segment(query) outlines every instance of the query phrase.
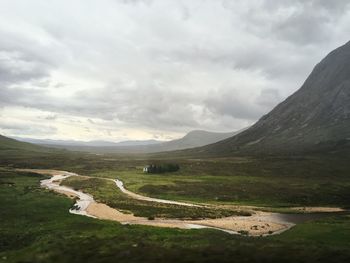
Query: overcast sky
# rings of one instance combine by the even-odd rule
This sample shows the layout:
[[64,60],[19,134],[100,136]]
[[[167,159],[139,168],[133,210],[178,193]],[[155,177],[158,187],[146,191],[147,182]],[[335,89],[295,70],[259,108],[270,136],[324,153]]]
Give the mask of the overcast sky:
[[327,53],[350,40],[350,8],[348,0],[287,0],[283,1],[267,0],[116,0],[30,0],[0,0],[0,133],[5,135],[38,138],[92,140],[160,139],[165,140],[176,138],[193,129],[203,129],[213,131],[233,131],[250,125],[299,88],[312,69]]

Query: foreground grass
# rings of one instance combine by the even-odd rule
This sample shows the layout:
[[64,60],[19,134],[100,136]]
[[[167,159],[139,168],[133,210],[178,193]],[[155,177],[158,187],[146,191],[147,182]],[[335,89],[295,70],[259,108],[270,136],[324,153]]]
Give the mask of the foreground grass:
[[70,177],[62,182],[62,184],[87,193],[92,195],[96,201],[107,204],[109,206],[128,213],[132,213],[136,216],[139,216],[152,218],[156,217],[192,219],[207,218],[214,218],[225,217],[233,215],[251,215],[247,212],[225,209],[220,209],[196,207],[190,207],[168,204],[158,203],[146,201],[138,200],[129,197],[117,188],[114,182],[108,180],[95,178]]
[[211,230],[187,230],[147,227],[141,226],[123,226],[115,222],[103,221],[69,214],[68,210],[72,205],[72,200],[60,195],[39,188],[39,180],[44,177],[29,173],[18,173],[4,170],[0,170],[0,203],[1,207],[0,220],[0,262],[53,262],[57,263],[62,262],[348,262],[350,258],[350,218],[346,216],[340,216],[302,224],[281,235],[267,238],[253,238],[230,235],[219,231]]

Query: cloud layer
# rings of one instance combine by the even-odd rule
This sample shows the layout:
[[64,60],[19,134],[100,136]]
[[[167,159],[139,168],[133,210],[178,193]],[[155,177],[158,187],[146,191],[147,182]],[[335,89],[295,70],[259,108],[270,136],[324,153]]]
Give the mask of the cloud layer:
[[15,0],[0,2],[0,134],[42,138],[87,140],[96,139],[112,140],[157,138],[162,139],[175,138],[192,129],[204,129],[216,131],[233,131],[251,124],[285,98],[299,88],[316,63],[330,51],[348,41],[346,32],[350,32],[350,5],[344,0],[274,1],[270,0],[236,1],[224,0],[220,1],[202,0],[181,1],[169,0],[154,0],[50,1],[40,0],[26,1]]

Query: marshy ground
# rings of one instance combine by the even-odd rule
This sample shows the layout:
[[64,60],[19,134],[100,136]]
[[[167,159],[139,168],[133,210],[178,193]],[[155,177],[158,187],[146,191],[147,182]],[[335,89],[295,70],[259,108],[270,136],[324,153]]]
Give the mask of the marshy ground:
[[[334,215],[302,223],[279,235],[268,237],[248,237],[233,235],[210,229],[190,230],[131,225],[122,225],[116,222],[101,220],[74,215],[68,213],[74,202],[66,197],[41,188],[39,182],[46,176],[25,172],[17,172],[13,168],[46,168],[72,171],[87,176],[122,179],[129,190],[152,197],[197,203],[201,202],[231,206],[242,205],[262,206],[268,211],[294,212],[289,207],[321,206],[344,207],[349,203],[350,186],[349,168],[345,159],[320,156],[293,158],[244,158],[193,160],[177,160],[181,168],[177,173],[155,175],[143,174],[140,169],[150,160],[141,158],[135,159],[112,156],[97,156],[78,154],[46,155],[39,158],[37,153],[24,156],[7,154],[1,157],[0,184],[1,216],[0,237],[0,262],[82,262],[88,259],[97,262],[151,262],[157,260],[171,262],[191,262],[195,261],[212,262],[264,262],[346,262],[350,257],[350,219],[348,215]],[[197,217],[197,212],[160,207],[151,208],[127,199],[114,198],[116,193],[115,186],[97,178],[85,179],[79,183],[73,178],[66,182],[73,187],[85,187],[94,193],[97,198],[108,200],[118,208],[148,216],[160,216]],[[218,213],[227,213],[225,208],[223,211],[199,211],[216,217]]]

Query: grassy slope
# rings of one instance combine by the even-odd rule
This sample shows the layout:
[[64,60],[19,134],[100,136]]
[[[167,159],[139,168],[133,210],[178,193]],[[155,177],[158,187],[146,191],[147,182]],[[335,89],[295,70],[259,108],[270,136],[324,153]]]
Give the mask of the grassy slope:
[[300,225],[282,235],[268,238],[254,238],[235,236],[212,230],[186,230],[168,229],[137,226],[123,226],[117,223],[93,219],[69,214],[68,209],[72,204],[71,200],[38,187],[40,177],[32,174],[10,172],[0,169],[0,204],[2,208],[0,215],[0,262],[122,262],[262,262],[346,262],[350,260],[350,219],[344,216]]
[[16,150],[35,151],[46,151],[48,148],[43,147],[28,143],[24,142],[22,142],[0,135],[0,149],[1,151],[12,150]]

